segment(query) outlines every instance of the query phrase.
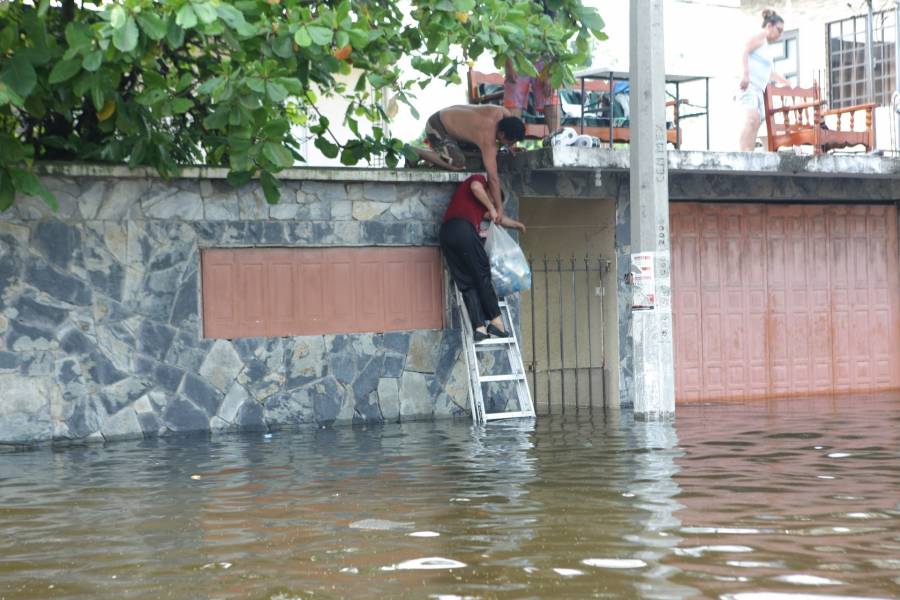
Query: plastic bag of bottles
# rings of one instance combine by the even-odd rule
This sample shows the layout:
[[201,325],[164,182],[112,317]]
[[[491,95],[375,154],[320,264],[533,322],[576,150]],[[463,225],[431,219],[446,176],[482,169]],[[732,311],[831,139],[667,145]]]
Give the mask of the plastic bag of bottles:
[[527,261],[523,252],[517,243],[501,226],[491,223],[488,230],[485,248],[490,260],[492,280],[497,295],[501,297],[507,296],[531,288],[531,272]]

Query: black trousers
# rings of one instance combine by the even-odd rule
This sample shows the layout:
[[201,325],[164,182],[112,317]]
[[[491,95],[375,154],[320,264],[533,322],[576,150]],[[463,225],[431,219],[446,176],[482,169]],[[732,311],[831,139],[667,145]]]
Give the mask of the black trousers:
[[473,328],[483,326],[485,322],[500,316],[498,300],[491,281],[490,263],[482,241],[472,224],[462,219],[452,219],[442,224],[439,234],[440,245],[451,275],[462,295]]

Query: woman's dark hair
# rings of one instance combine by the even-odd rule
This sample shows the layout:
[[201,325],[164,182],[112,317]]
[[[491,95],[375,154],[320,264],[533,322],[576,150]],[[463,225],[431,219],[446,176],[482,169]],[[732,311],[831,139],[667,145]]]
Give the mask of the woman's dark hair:
[[761,27],[764,28],[770,24],[776,25],[780,23],[785,23],[782,17],[776,13],[774,9],[769,8],[762,11],[763,22]]
[[515,142],[523,140],[525,135],[525,127],[524,123],[520,118],[512,116],[502,118],[497,125],[498,132],[502,132],[507,140],[511,142]]

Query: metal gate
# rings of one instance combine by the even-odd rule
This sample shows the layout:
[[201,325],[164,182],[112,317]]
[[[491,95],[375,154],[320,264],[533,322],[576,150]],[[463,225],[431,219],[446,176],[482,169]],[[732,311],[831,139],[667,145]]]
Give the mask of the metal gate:
[[573,414],[603,409],[607,405],[603,313],[604,279],[610,268],[610,260],[600,257],[546,257],[529,259],[532,275],[532,289],[521,294],[520,319],[522,332],[521,347],[536,410],[540,414]]

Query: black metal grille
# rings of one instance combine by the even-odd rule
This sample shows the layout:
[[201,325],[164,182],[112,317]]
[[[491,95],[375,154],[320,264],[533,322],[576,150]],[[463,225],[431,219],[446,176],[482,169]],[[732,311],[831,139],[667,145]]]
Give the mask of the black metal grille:
[[[868,102],[866,94],[866,16],[861,15],[826,24],[829,63],[828,67],[829,97],[831,108],[840,108]],[[895,86],[895,53],[896,27],[894,10],[874,12],[873,25],[873,79],[874,101],[879,105],[888,105]]]

